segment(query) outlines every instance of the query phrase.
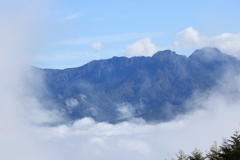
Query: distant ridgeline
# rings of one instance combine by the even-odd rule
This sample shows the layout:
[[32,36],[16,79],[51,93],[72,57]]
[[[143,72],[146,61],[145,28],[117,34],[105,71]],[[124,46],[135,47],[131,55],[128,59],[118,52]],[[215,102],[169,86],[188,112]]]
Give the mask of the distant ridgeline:
[[86,117],[90,117],[100,122],[105,121],[111,123],[115,123],[133,118],[141,118],[147,121],[155,122],[164,121],[168,121],[172,119],[177,115],[186,113],[189,109],[184,106],[185,102],[190,98],[195,91],[206,91],[216,85],[229,68],[235,72],[239,73],[240,69],[240,61],[233,57],[222,53],[217,49],[210,47],[197,50],[189,57],[178,55],[175,52],[168,50],[156,52],[152,57],[134,57],[130,58],[122,57],[114,57],[110,59],[102,60],[94,60],[80,67],[60,70],[54,69],[43,69],[45,76],[45,82],[47,87],[51,94],[52,98],[56,103],[57,108],[70,120],[80,119]]

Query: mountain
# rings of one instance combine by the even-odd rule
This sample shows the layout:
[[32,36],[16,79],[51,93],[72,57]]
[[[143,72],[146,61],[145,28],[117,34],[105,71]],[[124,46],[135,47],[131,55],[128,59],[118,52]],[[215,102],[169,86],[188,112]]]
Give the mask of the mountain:
[[194,92],[199,91],[205,91],[215,86],[224,74],[229,70],[240,73],[240,61],[233,57],[222,53],[216,48],[207,47],[195,51],[188,57],[176,54],[175,52],[168,50],[156,52],[152,57],[134,57],[130,58],[122,57],[114,57],[110,59],[102,60],[96,60],[88,63],[80,67],[61,70],[51,69],[43,69],[45,76],[45,83],[58,107],[69,119],[74,120],[86,117],[91,117],[98,121],[106,121],[112,123],[116,123],[133,117],[142,118],[148,121],[169,121],[177,115],[185,113],[187,110],[184,105],[187,100],[191,97]]

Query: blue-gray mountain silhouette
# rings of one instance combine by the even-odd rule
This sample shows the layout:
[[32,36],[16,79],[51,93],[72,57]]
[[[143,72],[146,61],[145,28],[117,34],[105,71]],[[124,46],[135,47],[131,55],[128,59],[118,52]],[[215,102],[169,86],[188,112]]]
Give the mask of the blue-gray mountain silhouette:
[[44,69],[46,86],[47,86],[53,98],[56,102],[58,107],[69,119],[74,120],[86,117],[91,117],[98,121],[105,121],[114,123],[135,117],[144,119],[147,121],[167,121],[173,119],[176,115],[188,112],[184,106],[185,102],[190,98],[195,91],[205,91],[213,87],[229,69],[234,72],[239,73],[240,69],[240,61],[233,57],[222,53],[216,48],[207,47],[202,49],[197,50],[189,57],[178,55],[175,52],[168,50],[156,52],[152,57],[134,57],[130,58],[122,57],[114,57],[110,59],[92,61],[80,67],[60,70],[52,69]]

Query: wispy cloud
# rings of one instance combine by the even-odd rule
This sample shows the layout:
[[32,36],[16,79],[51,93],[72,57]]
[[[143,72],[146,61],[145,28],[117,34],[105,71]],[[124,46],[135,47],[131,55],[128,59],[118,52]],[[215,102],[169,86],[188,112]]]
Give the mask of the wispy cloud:
[[72,45],[87,44],[91,44],[97,42],[106,43],[122,41],[127,40],[134,39],[138,39],[148,37],[156,37],[161,35],[163,33],[161,32],[146,32],[144,33],[129,33],[123,34],[111,35],[107,36],[93,37],[79,38],[77,39],[64,41],[55,43],[54,45]]
[[63,18],[63,20],[71,20],[79,18],[82,14],[78,13],[77,13],[70,15]]
[[105,47],[101,42],[97,42],[90,45],[90,47],[95,51],[100,51],[104,49]]
[[134,115],[136,111],[134,107],[130,104],[126,103],[121,103],[123,104],[119,104],[117,105],[118,117],[119,115],[118,119],[122,119],[129,118],[133,116],[134,116]]

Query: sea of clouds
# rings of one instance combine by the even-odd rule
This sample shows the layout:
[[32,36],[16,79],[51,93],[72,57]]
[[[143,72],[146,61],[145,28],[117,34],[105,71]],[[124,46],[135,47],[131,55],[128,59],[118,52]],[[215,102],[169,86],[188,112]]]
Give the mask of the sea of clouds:
[[[147,123],[141,119],[133,119],[129,121],[116,124],[100,123],[86,117],[71,124],[64,124],[52,126],[42,124],[57,123],[63,120],[61,114],[53,107],[49,110],[46,106],[54,106],[53,102],[48,102],[42,101],[43,94],[47,92],[43,86],[41,74],[25,65],[31,63],[31,58],[30,54],[37,46],[39,33],[42,33],[41,24],[42,11],[46,8],[47,2],[43,1],[39,2],[37,1],[19,0],[19,2],[9,8],[11,1],[4,1],[0,3],[0,75],[0,152],[1,150],[0,159],[15,160],[65,160],[69,159],[76,160],[94,160],[98,159],[111,160],[130,160],[134,159],[141,160],[159,160],[167,158],[173,158],[177,152],[181,149],[189,154],[194,148],[198,148],[203,151],[208,150],[215,140],[220,144],[223,137],[228,137],[232,135],[234,131],[239,129],[240,97],[240,76],[229,74],[224,77],[216,87],[204,93],[197,93],[187,102],[187,106],[195,110],[185,115],[178,116],[177,118],[169,122],[153,124]],[[122,110],[122,114],[126,110]]]

